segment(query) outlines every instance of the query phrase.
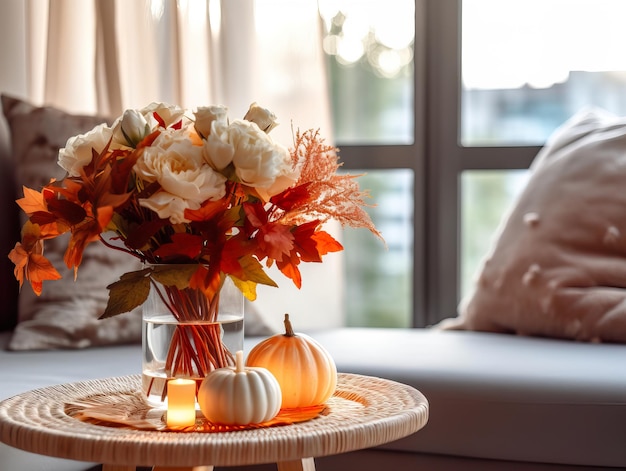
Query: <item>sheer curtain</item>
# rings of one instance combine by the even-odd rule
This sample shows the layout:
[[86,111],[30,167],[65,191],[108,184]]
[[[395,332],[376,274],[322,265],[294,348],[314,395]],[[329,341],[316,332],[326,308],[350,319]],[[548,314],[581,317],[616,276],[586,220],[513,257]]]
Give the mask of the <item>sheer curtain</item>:
[[[274,139],[288,146],[292,143],[293,129],[319,128],[331,143],[330,111],[316,0],[263,0],[26,0],[26,58],[28,99],[36,103],[56,106],[75,113],[97,113],[116,117],[126,108],[144,106],[153,101],[174,103],[187,108],[219,103],[229,107],[231,117],[242,117],[253,101],[274,110],[282,125],[271,132]],[[260,287],[257,308],[268,313],[277,329],[284,312],[291,312],[301,328],[340,325],[343,321],[342,297],[343,289],[342,258],[331,253],[321,265],[303,267],[303,289],[299,292],[278,274],[274,277],[281,289]]]

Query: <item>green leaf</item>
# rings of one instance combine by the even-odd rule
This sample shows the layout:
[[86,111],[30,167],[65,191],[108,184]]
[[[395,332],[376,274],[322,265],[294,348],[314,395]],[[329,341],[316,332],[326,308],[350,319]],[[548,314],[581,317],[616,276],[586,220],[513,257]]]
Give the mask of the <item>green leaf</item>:
[[145,275],[150,272],[147,269],[134,272],[127,273],[121,276],[119,280],[108,286],[109,292],[109,297],[106,308],[100,319],[104,319],[128,312],[142,305],[147,299],[150,289],[150,279]]
[[179,289],[183,289],[187,288],[193,275],[197,271],[198,266],[194,264],[184,265],[169,265],[166,264],[162,265],[153,265],[151,268],[151,278],[165,286],[174,286]]

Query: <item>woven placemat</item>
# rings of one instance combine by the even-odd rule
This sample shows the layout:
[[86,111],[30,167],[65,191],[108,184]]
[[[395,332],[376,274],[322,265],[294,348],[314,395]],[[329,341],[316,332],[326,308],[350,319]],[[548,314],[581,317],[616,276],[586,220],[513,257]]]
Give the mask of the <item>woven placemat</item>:
[[195,466],[200,465],[230,466],[295,460],[305,457],[318,457],[381,445],[412,434],[424,426],[428,419],[428,404],[426,398],[418,391],[406,385],[384,379],[350,374],[339,374],[337,393],[326,404],[327,412],[307,421],[288,425],[245,430],[212,433],[192,432],[165,432],[98,425],[77,419],[67,414],[67,406],[98,394],[131,394],[141,389],[139,375],[81,382],[49,387],[28,392],[0,402],[0,442],[35,453],[70,459],[119,465]]
[[74,401],[66,403],[65,411],[68,415],[77,419],[97,425],[113,427],[122,427],[133,430],[142,430],[183,432],[200,432],[213,433],[254,429],[277,426],[283,426],[306,421],[329,413],[328,407],[323,405],[298,409],[283,409],[272,419],[263,423],[243,425],[229,425],[213,423],[205,418],[200,411],[196,411],[196,420],[194,426],[177,427],[173,428],[168,426],[166,422],[166,410],[162,408],[155,408],[146,401],[142,391],[126,391],[113,393],[100,393]]

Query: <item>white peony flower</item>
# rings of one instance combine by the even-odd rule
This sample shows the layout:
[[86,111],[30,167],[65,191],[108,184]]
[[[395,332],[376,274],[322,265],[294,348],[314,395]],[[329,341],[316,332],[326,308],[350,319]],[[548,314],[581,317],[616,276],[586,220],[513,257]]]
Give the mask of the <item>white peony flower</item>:
[[185,209],[198,209],[204,201],[221,199],[225,194],[225,177],[211,168],[204,160],[202,147],[193,145],[186,130],[173,131],[169,130],[163,132],[150,147],[146,148],[137,162],[134,170],[139,177],[148,182],[159,182],[161,189],[148,198],[140,199],[140,205],[154,211],[162,218],[169,218],[171,222],[175,224],[189,222],[184,216]]
[[195,121],[194,125],[195,129],[201,137],[206,139],[210,133],[212,124],[215,121],[227,123],[227,107],[220,105],[213,105],[215,106],[203,107],[199,107],[195,113]]
[[285,147],[273,142],[269,136],[254,123],[246,120],[235,120],[229,124],[214,122],[212,126],[212,130],[204,145],[204,157],[211,166],[220,172],[229,165],[233,165],[235,174],[242,183],[261,190],[269,196],[279,193],[295,183],[298,175],[293,166],[289,151]]
[[92,149],[99,153],[102,152],[111,139],[113,132],[104,122],[86,133],[71,137],[67,141],[65,147],[59,150],[58,159],[58,164],[67,171],[70,176],[80,176],[80,170],[91,162],[92,158]]

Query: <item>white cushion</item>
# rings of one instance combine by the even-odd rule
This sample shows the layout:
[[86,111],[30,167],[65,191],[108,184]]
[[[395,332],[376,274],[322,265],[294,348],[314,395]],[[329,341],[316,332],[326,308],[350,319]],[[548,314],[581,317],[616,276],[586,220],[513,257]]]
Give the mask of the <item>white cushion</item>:
[[532,175],[526,187],[502,226],[500,233],[481,270],[473,293],[462,303],[459,318],[445,321],[441,327],[573,339],[585,341],[626,342],[626,118],[619,118],[601,111],[591,109],[579,113],[557,130],[532,164]]

